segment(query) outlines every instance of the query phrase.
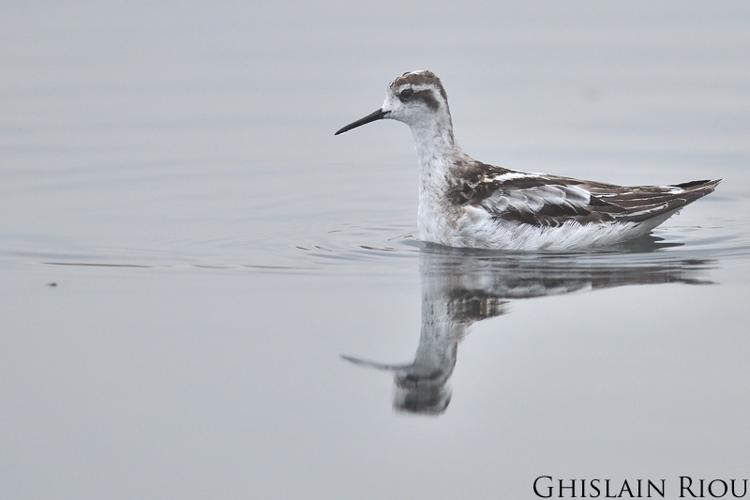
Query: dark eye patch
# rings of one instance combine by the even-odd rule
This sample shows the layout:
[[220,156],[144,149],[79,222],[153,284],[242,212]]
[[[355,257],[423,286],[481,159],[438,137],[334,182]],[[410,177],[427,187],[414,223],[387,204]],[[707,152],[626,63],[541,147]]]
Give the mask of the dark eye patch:
[[407,101],[408,100],[412,97],[414,93],[413,89],[409,88],[402,90],[398,95],[399,99],[403,102]]

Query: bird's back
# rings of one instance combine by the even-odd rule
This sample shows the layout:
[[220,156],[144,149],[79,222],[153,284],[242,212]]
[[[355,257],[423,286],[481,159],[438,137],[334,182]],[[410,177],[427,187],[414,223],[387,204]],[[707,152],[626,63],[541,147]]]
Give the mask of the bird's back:
[[558,250],[610,244],[644,235],[688,204],[712,192],[721,180],[703,180],[665,186],[624,186],[551,175],[520,172],[486,164],[463,157],[452,166],[444,197],[447,210],[455,218],[443,227],[442,236],[445,241],[436,241],[447,245],[532,250],[549,248]]

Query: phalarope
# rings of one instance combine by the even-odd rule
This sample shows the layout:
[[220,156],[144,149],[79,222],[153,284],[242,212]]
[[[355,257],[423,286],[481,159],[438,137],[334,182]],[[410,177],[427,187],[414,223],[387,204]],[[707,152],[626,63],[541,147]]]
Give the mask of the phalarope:
[[566,250],[613,244],[645,235],[686,205],[712,192],[721,180],[701,180],[666,186],[621,186],[552,175],[522,172],[483,163],[464,153],[455,141],[446,92],[439,78],[428,70],[403,73],[389,84],[382,108],[336,131],[336,135],[379,119],[394,119],[410,125],[421,169],[418,220],[419,237],[423,240],[448,246],[514,250]]

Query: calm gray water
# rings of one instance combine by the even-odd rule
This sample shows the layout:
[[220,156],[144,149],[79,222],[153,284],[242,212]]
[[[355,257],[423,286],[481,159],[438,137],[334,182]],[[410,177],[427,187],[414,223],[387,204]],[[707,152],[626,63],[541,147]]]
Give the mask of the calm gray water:
[[[293,5],[148,3],[16,2],[3,6],[0,18],[0,326],[0,497],[10,499],[337,498],[531,498],[534,477],[747,477],[750,465],[747,299],[750,288],[750,64],[750,3],[643,2],[473,6],[467,3],[374,3],[330,2]],[[687,208],[645,240],[594,254],[536,255],[446,251],[414,241],[417,171],[409,133],[402,124],[384,121],[336,138],[332,131],[380,105],[388,81],[403,71],[427,67],[441,75],[450,96],[457,138],[467,152],[486,162],[624,184],[662,184],[723,177],[717,192]]]

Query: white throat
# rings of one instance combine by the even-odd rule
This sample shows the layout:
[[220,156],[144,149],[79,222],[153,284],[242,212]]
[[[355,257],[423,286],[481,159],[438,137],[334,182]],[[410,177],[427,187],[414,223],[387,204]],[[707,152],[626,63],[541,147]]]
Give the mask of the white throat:
[[445,195],[450,177],[450,170],[455,160],[464,155],[455,143],[449,115],[446,120],[437,120],[421,121],[410,126],[414,141],[420,169],[419,192],[418,225],[420,239],[431,241],[439,241],[438,236],[446,230],[449,223],[445,218]]
[[461,154],[460,148],[455,143],[449,116],[445,119],[420,121],[410,125],[418,160],[420,165],[421,183],[438,181],[445,176],[446,170],[457,154]]

